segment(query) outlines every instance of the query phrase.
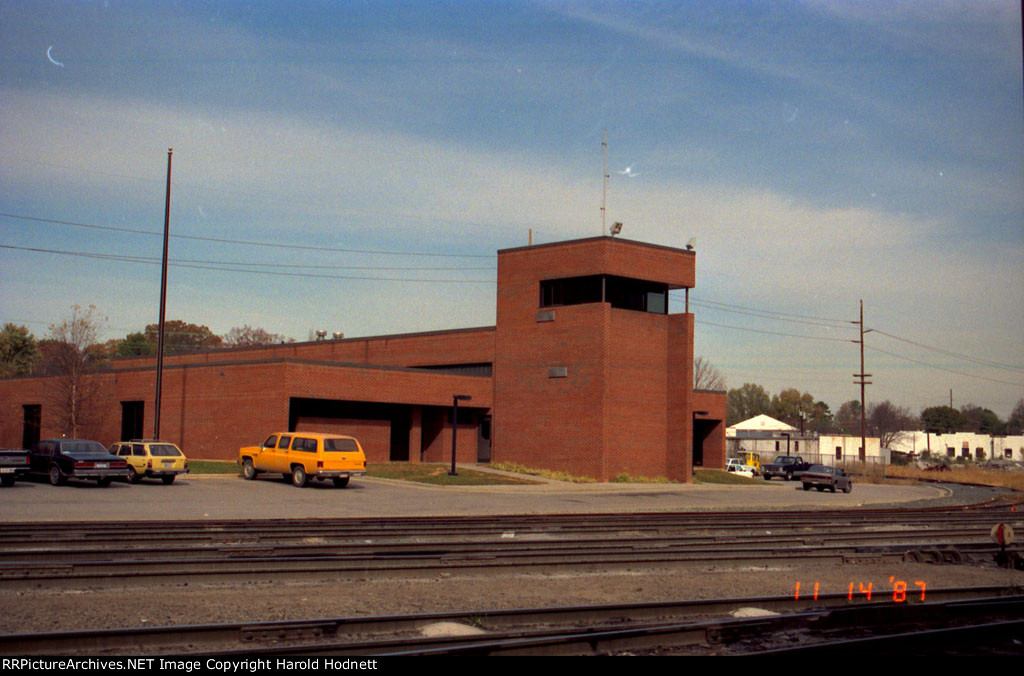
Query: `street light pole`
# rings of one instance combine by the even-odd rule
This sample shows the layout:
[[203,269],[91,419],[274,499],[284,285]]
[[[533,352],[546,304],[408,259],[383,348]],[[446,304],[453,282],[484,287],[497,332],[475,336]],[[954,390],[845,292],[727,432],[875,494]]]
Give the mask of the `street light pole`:
[[451,469],[448,476],[458,476],[456,469],[456,443],[458,419],[458,401],[471,401],[471,395],[453,395],[452,431]]

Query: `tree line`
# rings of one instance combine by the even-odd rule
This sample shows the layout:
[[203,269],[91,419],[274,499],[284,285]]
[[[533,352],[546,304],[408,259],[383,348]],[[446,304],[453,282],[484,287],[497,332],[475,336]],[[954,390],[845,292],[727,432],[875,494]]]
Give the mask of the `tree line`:
[[[925,407],[917,416],[910,409],[887,400],[879,403],[869,403],[865,412],[866,433],[880,438],[883,448],[897,440],[900,431],[921,430],[937,433],[970,432],[993,435],[1024,435],[1024,397],[1018,401],[1007,420],[1003,420],[991,410],[969,403],[958,409],[948,406]],[[828,434],[860,434],[861,418],[861,404],[857,399],[844,402],[834,414],[828,404],[794,388],[785,389],[771,396],[762,386],[748,382],[744,386],[727,390],[727,425],[732,425],[760,414],[766,414],[800,430]]]
[[[27,375],[59,375],[83,369],[96,368],[116,357],[155,355],[157,351],[159,327],[157,323],[149,324],[139,331],[129,333],[125,337],[101,342],[99,335],[106,321],[92,305],[87,308],[74,305],[70,316],[50,326],[45,337],[38,339],[24,326],[7,323],[0,332],[0,377]],[[294,342],[292,338],[247,325],[233,328],[223,335],[215,334],[209,327],[180,320],[165,321],[164,340],[165,355],[220,348],[264,345]]]

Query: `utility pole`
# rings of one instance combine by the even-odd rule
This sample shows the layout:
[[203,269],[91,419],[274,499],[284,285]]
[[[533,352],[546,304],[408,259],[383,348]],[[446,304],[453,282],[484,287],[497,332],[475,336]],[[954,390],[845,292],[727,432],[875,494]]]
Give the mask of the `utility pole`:
[[164,347],[165,313],[168,258],[169,228],[170,199],[171,189],[171,169],[173,148],[168,148],[168,154],[167,169],[164,230],[161,282],[156,374],[155,415],[153,433],[153,439],[160,439],[160,423],[162,374]]
[[606,222],[606,205],[607,185],[609,177],[607,167],[607,128],[604,132],[602,144],[604,157],[603,164],[603,187],[601,213],[602,213],[602,236],[607,235]]
[[863,312],[863,302],[861,299],[860,304],[860,313],[858,321],[850,322],[859,326],[859,340],[851,342],[859,343],[860,347],[860,373],[853,375],[860,380],[853,383],[859,384],[861,392],[861,450],[860,452],[862,461],[866,459],[866,415],[865,386],[872,383],[866,379],[872,375],[865,373],[864,356],[864,334],[870,332],[871,330],[864,331]]

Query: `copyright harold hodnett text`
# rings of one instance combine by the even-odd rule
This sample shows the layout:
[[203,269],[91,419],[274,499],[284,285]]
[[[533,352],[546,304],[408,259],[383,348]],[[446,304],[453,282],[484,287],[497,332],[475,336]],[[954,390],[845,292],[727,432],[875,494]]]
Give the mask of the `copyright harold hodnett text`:
[[379,661],[375,659],[329,658],[262,658],[240,659],[205,658],[115,658],[0,658],[0,670],[39,671],[98,671],[121,670],[167,671],[188,673],[211,672],[226,674],[255,673],[266,671],[348,671],[377,670]]

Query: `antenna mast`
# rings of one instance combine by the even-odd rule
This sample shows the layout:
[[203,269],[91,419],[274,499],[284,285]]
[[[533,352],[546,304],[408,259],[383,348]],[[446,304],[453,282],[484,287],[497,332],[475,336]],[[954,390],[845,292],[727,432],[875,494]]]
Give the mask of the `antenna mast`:
[[607,184],[609,176],[607,169],[607,129],[605,129],[602,143],[604,159],[603,164],[603,186],[601,212],[602,218],[602,236],[607,235],[606,222],[606,204]]

